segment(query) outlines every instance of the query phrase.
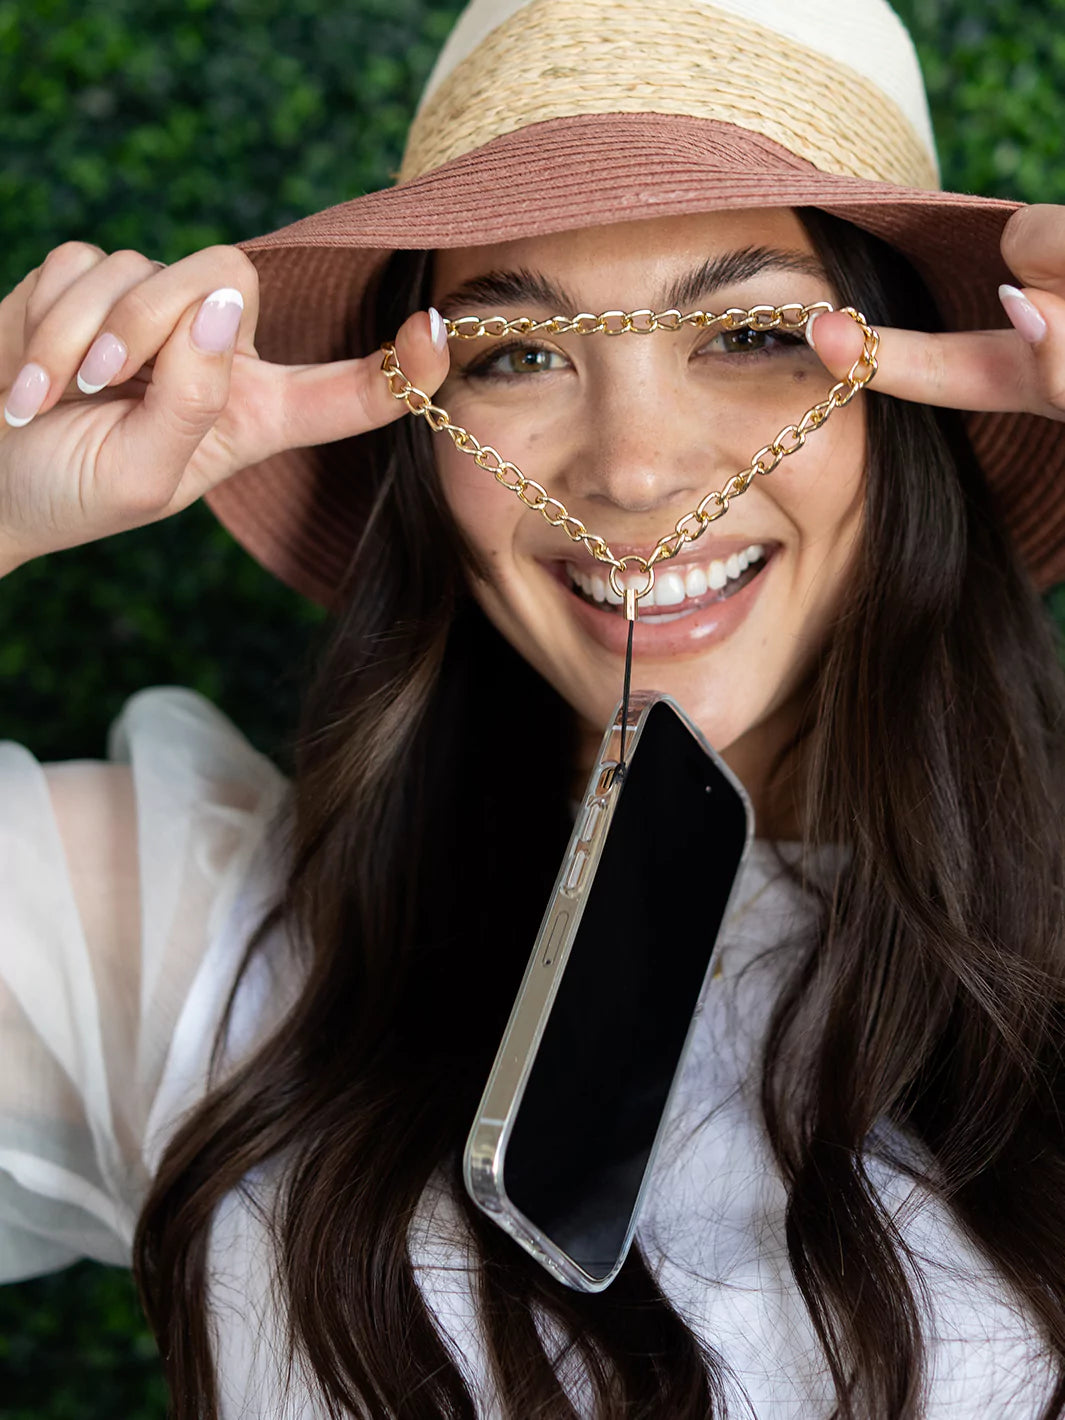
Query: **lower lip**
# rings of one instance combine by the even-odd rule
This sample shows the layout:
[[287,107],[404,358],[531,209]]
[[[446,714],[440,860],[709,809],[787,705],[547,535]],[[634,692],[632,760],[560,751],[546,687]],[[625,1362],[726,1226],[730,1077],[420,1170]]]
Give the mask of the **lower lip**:
[[[737,592],[723,600],[715,600],[676,619],[659,624],[653,612],[637,618],[633,633],[633,651],[644,658],[673,657],[699,653],[729,637],[744,621],[760,595],[775,554],[770,552],[758,574]],[[559,564],[556,578],[579,625],[607,650],[621,655],[625,654],[629,625],[621,612],[601,610],[572,591],[565,569]]]

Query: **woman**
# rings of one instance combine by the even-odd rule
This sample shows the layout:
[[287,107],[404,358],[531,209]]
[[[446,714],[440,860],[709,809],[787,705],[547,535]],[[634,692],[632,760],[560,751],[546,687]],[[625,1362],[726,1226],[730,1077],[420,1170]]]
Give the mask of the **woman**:
[[[0,1143],[3,1273],[22,1276],[86,1254],[134,1262],[180,1415],[567,1416],[1061,1415],[1065,1407],[1061,1010],[1065,690],[1036,590],[1065,574],[1060,424],[1065,408],[1065,212],[938,194],[923,96],[908,40],[884,4],[803,6],[802,27],[772,0],[656,7],[574,0],[471,6],[448,43],[412,131],[402,184],[246,245],[197,253],[170,267],[73,243],[55,250],[0,307],[0,520],[3,566],[167,515],[202,495],[266,565],[337,611],[335,639],[308,700],[300,761],[291,791],[209,705],[178,691],[137,696],[114,729],[112,764],[41,767],[15,746],[5,750],[4,1132]],[[570,800],[620,692],[624,624],[589,559],[401,409],[382,378],[377,346],[393,335],[407,376],[625,551],[645,549],[844,372],[858,353],[849,317],[823,314],[802,340],[684,333],[447,344],[441,316],[853,301],[885,332],[877,381],[670,565],[635,629],[635,680],[675,695],[751,791],[758,829],[634,1254],[607,1293],[589,1298],[559,1287],[466,1204],[455,1164],[569,829]],[[671,930],[699,930],[697,889]]]

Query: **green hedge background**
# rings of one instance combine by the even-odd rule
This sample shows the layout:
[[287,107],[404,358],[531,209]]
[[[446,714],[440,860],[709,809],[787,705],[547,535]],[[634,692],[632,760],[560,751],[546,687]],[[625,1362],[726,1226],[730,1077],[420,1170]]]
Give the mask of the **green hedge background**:
[[[77,236],[110,249],[129,245],[168,262],[208,243],[236,241],[389,181],[399,161],[404,129],[423,80],[458,5],[397,0],[110,0],[105,7],[64,0],[0,0],[0,291],[6,291],[56,243]],[[0,604],[0,663],[5,735],[23,741],[44,759],[99,755],[108,723],[131,692],[149,683],[174,682],[195,686],[223,707],[260,747],[285,759],[285,743],[320,617],[249,560],[200,507],[168,523],[34,563],[6,580]],[[898,7],[915,36],[926,73],[947,186],[986,194],[1065,203],[1065,0],[902,0]],[[146,1420],[164,1415],[165,1403],[154,1352],[125,1272],[84,1264],[59,1275],[0,1290],[0,1420]],[[1065,624],[1065,596],[1060,588],[1050,603]]]

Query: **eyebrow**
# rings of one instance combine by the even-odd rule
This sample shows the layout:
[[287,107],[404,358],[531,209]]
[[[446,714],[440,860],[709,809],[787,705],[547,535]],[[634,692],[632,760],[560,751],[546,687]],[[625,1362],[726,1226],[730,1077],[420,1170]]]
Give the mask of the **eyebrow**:
[[826,273],[819,259],[810,253],[765,247],[747,247],[710,258],[695,270],[677,280],[666,294],[666,305],[679,308],[695,303],[729,285],[738,285],[770,271],[782,271],[825,279]]
[[[740,284],[771,271],[782,271],[822,278],[827,275],[820,261],[810,253],[760,246],[750,246],[714,256],[679,278],[663,294],[655,309],[682,308],[692,305],[726,286]],[[459,285],[438,303],[444,315],[453,316],[462,311],[512,305],[532,305],[558,313],[577,314],[583,307],[566,288],[539,272],[520,267],[486,272]]]

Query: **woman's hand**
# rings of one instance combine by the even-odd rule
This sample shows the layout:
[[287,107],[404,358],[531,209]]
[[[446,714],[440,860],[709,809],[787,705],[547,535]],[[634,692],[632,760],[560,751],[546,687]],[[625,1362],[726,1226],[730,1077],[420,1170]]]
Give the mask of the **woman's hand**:
[[[0,424],[0,573],[43,553],[104,537],[175,513],[240,469],[285,448],[329,442],[385,424],[405,412],[379,374],[380,356],[316,366],[280,366],[260,361],[253,346],[258,309],[257,273],[249,259],[234,247],[201,250],[168,267],[129,250],[108,255],[92,245],[73,242],[58,247],[0,303],[0,401],[7,417]],[[421,312],[407,320],[396,341],[403,367],[422,388],[434,393],[448,371],[445,341],[434,344],[429,317]]]
[[[966,410],[1031,412],[1065,421],[1065,206],[1038,205],[1020,209],[1007,222],[1001,241],[1003,257],[1021,287],[1019,296],[1007,294],[1003,304],[1016,329],[960,333],[931,334],[895,329],[881,329],[880,365],[872,388],[904,399]],[[829,370],[841,378],[861,352],[861,335],[848,317],[828,313],[815,319],[811,343]]]

